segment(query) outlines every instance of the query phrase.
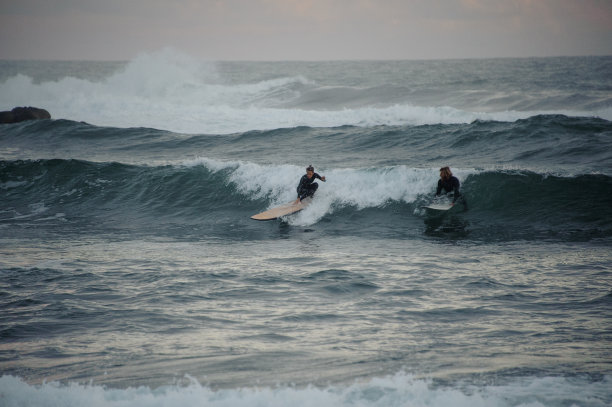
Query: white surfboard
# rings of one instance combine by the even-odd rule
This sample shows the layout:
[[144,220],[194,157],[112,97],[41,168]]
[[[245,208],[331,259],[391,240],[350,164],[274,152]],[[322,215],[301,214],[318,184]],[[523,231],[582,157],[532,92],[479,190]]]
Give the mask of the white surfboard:
[[454,204],[450,203],[432,203],[432,204],[425,206],[423,206],[423,208],[428,209],[439,211],[446,211],[452,208]]
[[307,198],[296,204],[295,201],[276,207],[255,215],[251,216],[251,219],[263,221],[272,220],[276,219],[280,217],[301,211],[309,205],[312,199],[311,198]]

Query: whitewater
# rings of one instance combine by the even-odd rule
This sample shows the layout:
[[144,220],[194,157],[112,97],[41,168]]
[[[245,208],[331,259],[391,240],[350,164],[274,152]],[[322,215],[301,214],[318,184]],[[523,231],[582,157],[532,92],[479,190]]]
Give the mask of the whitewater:
[[[0,125],[0,404],[8,406],[171,406],[606,406],[612,404],[612,214],[612,57],[582,57],[417,61],[237,62],[201,60],[168,48],[126,61],[0,61],[0,111],[28,105],[48,109],[53,119]],[[249,216],[295,199],[297,183],[309,164],[324,177],[311,206],[297,214],[269,222],[254,222]],[[449,165],[459,181],[470,210],[458,205],[444,215],[422,209],[434,199],[440,167]]]
[[[514,121],[540,114],[563,114],[573,116],[595,116],[612,120],[609,92],[590,88],[589,77],[581,78],[583,82],[573,83],[571,76],[565,78],[569,87],[557,87],[549,75],[564,75],[556,69],[570,59],[559,58],[548,72],[529,60],[514,60],[454,61],[452,70],[445,72],[447,83],[439,83],[431,72],[444,63],[439,61],[405,62],[387,62],[382,69],[373,62],[327,62],[313,67],[306,63],[245,63],[248,69],[239,69],[240,63],[220,63],[201,61],[169,49],[153,54],[144,54],[127,63],[109,63],[106,69],[117,68],[107,76],[92,79],[76,76],[59,77],[40,70],[35,63],[26,64],[21,72],[11,67],[15,75],[6,77],[0,87],[0,106],[4,109],[25,105],[45,106],[56,118],[87,122],[99,126],[126,127],[146,127],[190,134],[222,134],[303,126],[315,127],[447,124],[471,123],[476,120],[497,121]],[[507,69],[525,70],[533,82],[545,82],[541,89],[530,89],[523,83],[515,83],[521,77],[500,83]],[[346,74],[341,83],[335,82],[342,73]],[[571,61],[578,65],[582,63],[581,59]],[[334,73],[327,76],[327,67]]]

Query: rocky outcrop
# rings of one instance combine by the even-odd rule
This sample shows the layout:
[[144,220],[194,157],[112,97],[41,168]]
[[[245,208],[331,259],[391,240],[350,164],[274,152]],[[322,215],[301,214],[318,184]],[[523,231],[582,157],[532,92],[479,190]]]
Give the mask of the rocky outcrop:
[[15,123],[30,120],[50,119],[52,117],[47,110],[33,107],[16,107],[10,111],[4,111],[0,112],[0,123]]

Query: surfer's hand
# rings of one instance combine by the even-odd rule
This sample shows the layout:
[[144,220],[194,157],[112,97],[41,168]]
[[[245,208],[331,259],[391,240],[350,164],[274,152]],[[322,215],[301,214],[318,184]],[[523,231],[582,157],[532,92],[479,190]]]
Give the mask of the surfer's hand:
[[326,182],[326,177],[324,176],[322,176],[321,179],[323,182]]

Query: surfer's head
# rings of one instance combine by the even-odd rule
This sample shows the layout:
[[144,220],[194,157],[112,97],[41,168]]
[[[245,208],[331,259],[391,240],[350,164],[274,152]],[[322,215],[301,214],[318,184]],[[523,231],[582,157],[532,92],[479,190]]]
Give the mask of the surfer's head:
[[309,165],[306,169],[306,173],[309,179],[310,178],[314,175],[314,167],[311,165]]
[[440,177],[443,179],[447,179],[451,177],[452,175],[452,173],[449,167],[447,166],[445,167],[440,168]]

